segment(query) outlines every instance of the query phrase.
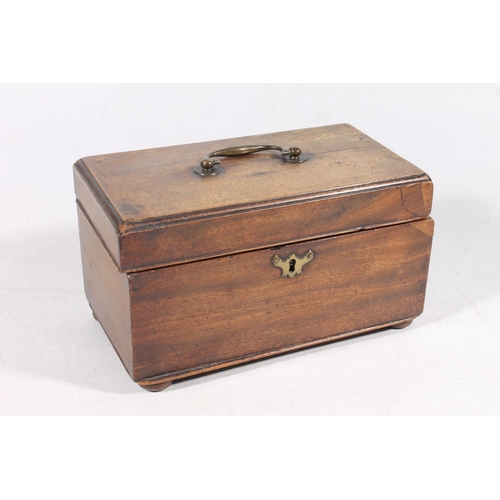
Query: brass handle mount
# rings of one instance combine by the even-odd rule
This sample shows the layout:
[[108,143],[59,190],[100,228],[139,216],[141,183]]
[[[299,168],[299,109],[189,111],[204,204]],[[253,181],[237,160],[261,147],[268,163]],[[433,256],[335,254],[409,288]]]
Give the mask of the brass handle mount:
[[288,149],[283,148],[279,146],[269,145],[257,145],[253,146],[241,146],[222,149],[209,154],[202,159],[199,166],[195,167],[193,171],[202,176],[213,176],[219,174],[221,170],[219,166],[220,160],[216,157],[233,157],[247,155],[262,151],[275,150],[280,152],[282,160],[288,163],[302,163],[308,160],[308,156],[302,153],[301,149],[295,146]]

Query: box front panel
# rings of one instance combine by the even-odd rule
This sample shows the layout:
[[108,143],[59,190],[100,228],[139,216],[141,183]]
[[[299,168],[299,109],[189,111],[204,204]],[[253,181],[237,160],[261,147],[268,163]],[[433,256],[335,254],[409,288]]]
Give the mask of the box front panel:
[[[253,252],[130,274],[134,380],[171,374],[175,377],[233,360],[254,357],[266,353],[277,353],[290,348],[419,316],[423,309],[433,227],[431,218],[420,221]],[[301,274],[297,273],[302,258],[306,255]],[[286,259],[293,253],[295,262]],[[281,275],[295,272],[293,277]],[[281,262],[283,269],[274,265]]]

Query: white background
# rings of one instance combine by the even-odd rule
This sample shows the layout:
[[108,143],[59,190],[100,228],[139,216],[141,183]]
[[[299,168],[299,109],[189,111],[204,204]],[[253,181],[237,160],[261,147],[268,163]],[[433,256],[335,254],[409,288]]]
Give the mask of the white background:
[[[290,86],[163,88],[115,86],[106,88],[2,87],[0,93],[0,414],[89,414],[250,413],[441,414],[498,414],[496,313],[498,308],[498,86],[337,85],[321,87],[294,84]],[[81,155],[349,121],[426,170],[436,182],[434,215],[437,225],[425,314],[407,331],[382,333],[290,355],[172,387],[157,396],[140,392],[128,378],[101,330],[89,316],[82,286],[70,164]],[[500,82],[498,7],[492,0],[403,2],[392,0],[338,2],[284,0],[233,2],[186,0],[182,2],[89,0],[83,3],[22,0],[2,3],[0,22],[0,82],[336,82],[457,82]],[[118,498],[332,498],[498,498],[499,418],[167,418],[100,419],[3,418],[0,433],[1,493],[7,498]]]
[[[500,206],[497,193],[500,179],[500,84],[113,84],[105,85],[0,85],[0,414],[11,415],[500,415],[500,328],[497,318],[500,305]],[[391,330],[343,341],[174,384],[161,394],[147,393],[131,381],[98,323],[94,321],[84,295],[71,165],[78,158],[89,155],[194,142],[345,122],[350,123],[429,173],[436,186],[433,211],[436,227],[424,314],[404,331]]]

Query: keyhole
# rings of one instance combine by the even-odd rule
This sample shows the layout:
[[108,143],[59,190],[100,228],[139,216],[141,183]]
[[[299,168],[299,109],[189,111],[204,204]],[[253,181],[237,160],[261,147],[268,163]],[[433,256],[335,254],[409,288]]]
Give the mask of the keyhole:
[[295,259],[291,259],[289,263],[289,272],[292,273],[295,271],[295,267],[296,261]]

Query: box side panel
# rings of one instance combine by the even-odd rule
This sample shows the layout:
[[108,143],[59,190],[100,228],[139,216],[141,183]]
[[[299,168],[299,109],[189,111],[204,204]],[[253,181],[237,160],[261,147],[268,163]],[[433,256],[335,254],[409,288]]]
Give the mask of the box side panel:
[[119,266],[120,258],[119,241],[117,231],[110,219],[96,198],[94,194],[78,169],[74,165],[73,169],[75,186],[75,192],[78,203],[87,216],[114,260]]
[[[432,236],[433,220],[427,219],[410,223],[370,230],[281,247],[131,274],[131,297],[134,355],[134,380],[160,376],[176,378],[237,362],[320,342],[416,317],[423,309]],[[302,268],[303,272],[292,277],[282,277],[282,270],[271,263],[276,254],[284,261],[292,252],[301,258],[310,250],[314,251],[315,257]]]
[[132,375],[132,351],[129,282],[127,275],[119,272],[108,253],[103,246],[82,210],[78,207],[78,214],[85,292],[90,305],[122,361],[128,372]]
[[432,182],[426,181],[334,197],[229,215],[207,218],[160,227],[149,227],[143,231],[126,233],[122,236],[120,262],[123,270],[138,270],[207,258],[323,237],[334,234],[420,219],[429,215],[432,195]]

